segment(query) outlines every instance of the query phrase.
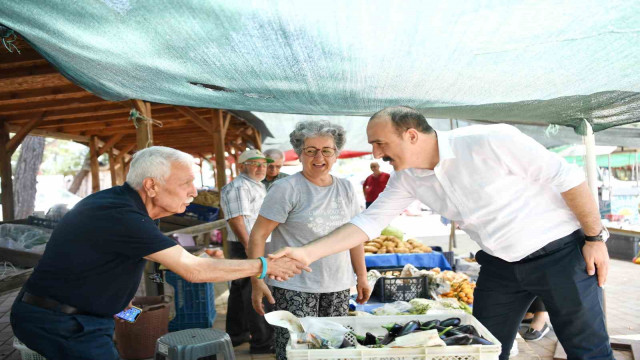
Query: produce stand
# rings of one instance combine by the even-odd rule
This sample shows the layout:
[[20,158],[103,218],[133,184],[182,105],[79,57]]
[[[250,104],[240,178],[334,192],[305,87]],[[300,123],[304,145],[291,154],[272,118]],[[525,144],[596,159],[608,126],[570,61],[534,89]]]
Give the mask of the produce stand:
[[460,311],[434,311],[424,315],[403,316],[401,320],[398,316],[355,317],[333,317],[328,319],[351,329],[358,334],[370,333],[377,336],[382,336],[386,331],[381,325],[392,323],[404,323],[414,320],[425,322],[430,320],[456,317],[461,319],[463,324],[473,325],[484,338],[490,341],[493,345],[472,345],[424,347],[390,348],[365,348],[327,349],[314,349],[296,348],[289,343],[287,350],[287,358],[291,360],[302,359],[306,360],[317,359],[368,359],[372,360],[379,359],[397,359],[401,358],[426,360],[447,358],[453,360],[487,360],[498,359],[501,347],[500,343],[484,326],[471,315]]

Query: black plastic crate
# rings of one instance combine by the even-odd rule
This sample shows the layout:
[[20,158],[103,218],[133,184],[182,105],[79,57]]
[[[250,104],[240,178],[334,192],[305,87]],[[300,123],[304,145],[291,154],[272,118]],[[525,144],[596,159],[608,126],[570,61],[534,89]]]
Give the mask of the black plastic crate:
[[408,301],[417,298],[428,298],[428,277],[397,277],[393,278],[389,277],[381,277],[376,281],[370,299],[384,303],[396,301]]
[[44,218],[40,218],[32,216],[28,216],[27,221],[28,224],[30,225],[47,228],[49,229],[53,229],[57,226],[58,222],[57,220],[46,219]]

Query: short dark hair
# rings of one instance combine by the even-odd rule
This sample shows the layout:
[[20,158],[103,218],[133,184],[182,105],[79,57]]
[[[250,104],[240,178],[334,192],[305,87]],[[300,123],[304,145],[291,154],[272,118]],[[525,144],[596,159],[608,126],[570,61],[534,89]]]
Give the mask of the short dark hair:
[[371,117],[369,121],[382,116],[388,116],[390,119],[398,135],[400,136],[408,129],[413,128],[422,133],[433,133],[434,129],[429,125],[425,117],[419,111],[407,106],[390,106],[392,107],[387,107],[377,112]]

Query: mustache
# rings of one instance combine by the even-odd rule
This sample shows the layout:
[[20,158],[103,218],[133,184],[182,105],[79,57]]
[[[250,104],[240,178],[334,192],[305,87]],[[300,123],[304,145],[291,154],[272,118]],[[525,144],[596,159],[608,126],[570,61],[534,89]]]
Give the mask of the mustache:
[[385,156],[381,159],[384,160],[382,161],[389,162],[393,160],[391,157]]
[[190,203],[194,200],[194,197],[189,197],[188,199],[187,197],[187,202]]

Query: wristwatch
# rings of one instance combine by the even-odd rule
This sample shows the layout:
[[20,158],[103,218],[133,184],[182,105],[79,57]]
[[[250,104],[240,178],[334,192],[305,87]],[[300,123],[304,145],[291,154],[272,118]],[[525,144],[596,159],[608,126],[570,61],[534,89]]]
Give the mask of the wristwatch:
[[589,236],[585,235],[585,241],[592,242],[606,242],[608,239],[610,234],[609,233],[606,227],[603,226],[602,229],[598,235],[593,236]]

